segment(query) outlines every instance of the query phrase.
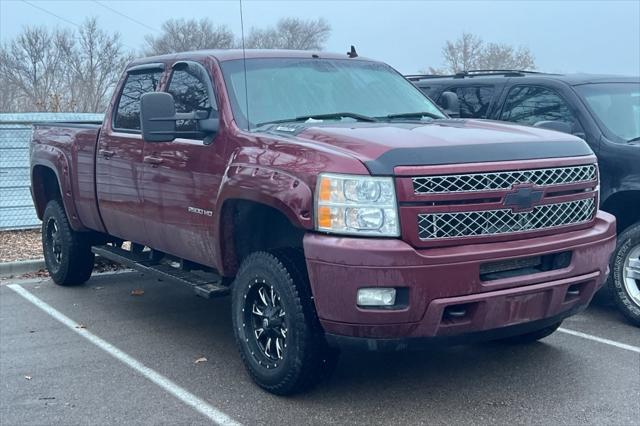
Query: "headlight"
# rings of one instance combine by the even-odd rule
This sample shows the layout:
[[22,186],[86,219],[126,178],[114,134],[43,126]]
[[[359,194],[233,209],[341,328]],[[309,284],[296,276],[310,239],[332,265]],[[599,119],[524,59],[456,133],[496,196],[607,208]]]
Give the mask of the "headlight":
[[316,190],[316,230],[335,233],[393,237],[400,236],[395,190],[392,178],[352,175],[320,174]]

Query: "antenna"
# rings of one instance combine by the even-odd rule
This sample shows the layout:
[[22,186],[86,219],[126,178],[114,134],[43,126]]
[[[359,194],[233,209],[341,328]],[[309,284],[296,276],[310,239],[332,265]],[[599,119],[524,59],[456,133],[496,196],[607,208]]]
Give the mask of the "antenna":
[[358,57],[358,55],[357,53],[354,45],[351,45],[350,50],[351,51],[347,52],[347,56],[350,58],[354,58]]
[[245,87],[245,102],[246,110],[247,128],[249,132],[250,130],[249,107],[248,95],[247,76],[246,59],[245,38],[244,34],[243,11],[243,7],[242,0],[239,0],[240,11],[241,27],[242,50],[243,54],[244,79]]

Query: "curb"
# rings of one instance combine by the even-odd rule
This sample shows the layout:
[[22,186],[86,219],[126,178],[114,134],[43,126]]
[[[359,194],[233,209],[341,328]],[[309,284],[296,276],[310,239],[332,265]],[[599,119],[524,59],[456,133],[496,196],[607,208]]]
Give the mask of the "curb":
[[15,275],[23,274],[32,272],[36,272],[40,270],[45,268],[45,264],[44,259],[35,259],[35,260],[13,261],[15,262],[0,263],[0,277],[5,277]]

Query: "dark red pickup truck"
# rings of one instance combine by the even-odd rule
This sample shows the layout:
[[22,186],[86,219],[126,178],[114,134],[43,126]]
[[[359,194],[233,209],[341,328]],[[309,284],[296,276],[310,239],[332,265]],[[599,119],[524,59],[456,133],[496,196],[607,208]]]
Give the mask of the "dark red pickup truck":
[[523,342],[543,338],[557,329],[563,319],[585,308],[608,274],[608,259],[615,246],[615,219],[598,210],[598,170],[595,156],[581,139],[557,132],[488,121],[451,119],[391,67],[371,60],[324,53],[277,51],[240,51],[203,51],[141,59],[128,65],[101,125],[53,124],[36,126],[31,147],[32,191],[38,214],[43,221],[43,248],[48,269],[56,284],[78,285],[90,278],[95,253],[142,271],[192,286],[198,295],[210,297],[231,293],[234,332],[242,359],[255,382],[272,393],[287,394],[307,388],[332,370],[340,346],[352,345],[374,350],[410,348],[434,341],[467,342],[478,339],[506,339]]

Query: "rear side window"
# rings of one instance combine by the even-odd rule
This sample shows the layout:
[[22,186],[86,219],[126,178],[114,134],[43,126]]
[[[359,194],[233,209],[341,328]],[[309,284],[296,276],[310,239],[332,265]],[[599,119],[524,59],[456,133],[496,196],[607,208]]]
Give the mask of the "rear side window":
[[572,111],[567,103],[554,91],[546,88],[535,86],[516,86],[510,90],[501,115],[501,120],[509,121],[523,124],[532,125],[541,121],[559,121],[566,122],[575,127],[578,123]]
[[[167,90],[173,97],[175,101],[176,112],[181,113],[189,113],[195,111],[203,111],[210,112],[212,109],[206,84],[197,76],[192,74],[187,68],[183,70],[177,70],[173,73]],[[181,120],[176,122],[176,130],[180,132],[190,132],[197,131],[197,124],[195,120]]]
[[129,74],[127,78],[120,96],[113,125],[114,129],[119,129],[140,131],[140,98],[145,93],[155,91],[157,87],[162,74],[162,71],[149,71],[151,72]]
[[457,94],[459,101],[461,118],[486,118],[495,92],[494,86],[466,86],[464,87],[460,87],[448,89],[448,90]]

